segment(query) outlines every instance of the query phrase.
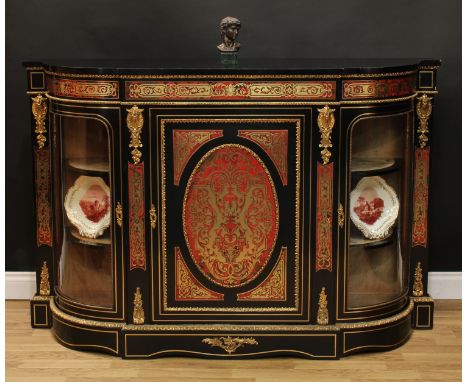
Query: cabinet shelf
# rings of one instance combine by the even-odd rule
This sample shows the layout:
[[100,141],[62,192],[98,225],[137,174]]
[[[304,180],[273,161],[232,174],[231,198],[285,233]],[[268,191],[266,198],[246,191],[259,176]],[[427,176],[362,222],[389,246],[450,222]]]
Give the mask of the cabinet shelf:
[[76,172],[85,173],[94,173],[105,174],[109,173],[110,169],[109,165],[109,161],[104,160],[97,158],[89,158],[83,159],[77,158],[79,159],[69,159],[67,162],[68,168]]
[[388,237],[381,239],[369,239],[362,237],[351,236],[349,242],[349,246],[353,247],[360,246],[367,247],[371,247],[382,246],[387,244],[392,243],[394,236],[392,232]]
[[92,238],[84,237],[80,235],[78,230],[76,228],[68,227],[70,234],[74,241],[78,243],[83,245],[96,246],[104,246],[111,245],[111,241],[110,237],[105,235],[94,239]]
[[401,163],[399,159],[394,159],[382,158],[370,159],[356,158],[351,160],[351,170],[352,176],[368,176],[376,174],[381,174],[399,170],[401,166]]

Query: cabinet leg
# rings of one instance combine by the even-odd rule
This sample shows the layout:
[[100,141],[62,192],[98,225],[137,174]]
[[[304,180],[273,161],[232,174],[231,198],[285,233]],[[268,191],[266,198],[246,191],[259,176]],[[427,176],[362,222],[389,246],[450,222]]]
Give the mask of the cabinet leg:
[[412,315],[412,327],[415,329],[433,329],[434,300],[429,296],[425,297],[413,297],[414,305],[414,309]]

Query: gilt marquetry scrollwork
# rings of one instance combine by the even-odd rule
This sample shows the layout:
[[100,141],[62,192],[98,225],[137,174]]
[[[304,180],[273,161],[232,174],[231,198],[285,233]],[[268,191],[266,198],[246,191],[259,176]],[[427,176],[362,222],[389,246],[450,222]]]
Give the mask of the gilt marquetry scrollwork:
[[414,184],[413,207],[412,238],[412,247],[421,246],[426,247],[428,234],[427,230],[428,214],[429,180],[429,159],[430,153],[429,146],[425,148],[415,148],[414,171]]
[[45,125],[45,121],[47,113],[47,106],[46,99],[40,94],[33,98],[32,99],[32,111],[36,124],[35,132],[38,136],[36,137],[38,146],[41,150],[45,146],[46,140],[46,136],[44,135],[47,131]]
[[48,271],[47,262],[45,261],[44,260],[43,265],[41,270],[40,281],[40,289],[39,294],[42,296],[49,296],[50,294],[49,269]]
[[331,136],[335,121],[334,113],[335,109],[330,109],[327,105],[321,109],[318,109],[319,113],[317,120],[321,135],[321,140],[318,148],[322,148],[321,153],[323,164],[327,164],[330,160],[332,154],[329,149],[333,146],[331,140]]
[[423,94],[421,97],[417,98],[418,102],[417,103],[416,110],[419,120],[419,126],[417,131],[419,134],[419,142],[420,148],[424,148],[427,145],[428,139],[427,135],[429,132],[428,120],[432,112],[432,106],[431,102],[432,98],[427,96],[427,94]]
[[423,276],[422,271],[421,262],[418,262],[416,267],[415,270],[414,276],[413,291],[413,296],[418,297],[424,296],[423,295],[424,291],[423,282]]
[[214,139],[221,137],[223,134],[223,130],[184,130],[176,129],[173,131],[174,169],[174,184],[179,185],[180,178],[185,167],[192,156],[201,146]]
[[142,295],[140,289],[140,287],[137,287],[135,292],[134,295],[134,299],[133,304],[134,302],[133,317],[133,324],[137,325],[141,325],[144,324],[144,319],[145,321],[144,314]]
[[276,264],[271,272],[263,282],[253,289],[243,293],[238,294],[238,300],[249,301],[285,301],[287,296],[287,275],[286,271],[287,257],[287,247],[282,247],[280,255]]
[[37,245],[39,246],[43,245],[52,246],[52,231],[51,216],[52,216],[49,198],[50,194],[50,163],[49,148],[34,148],[35,160],[35,183],[36,187],[35,191],[36,197],[36,215],[37,237]]
[[316,271],[323,270],[332,271],[332,237],[333,193],[333,163],[325,165],[317,163],[317,196],[316,219]]
[[325,291],[325,287],[322,287],[322,289],[319,296],[317,319],[317,324],[320,325],[328,325],[329,321],[327,296]]
[[288,185],[288,168],[287,164],[288,152],[288,130],[238,130],[238,136],[252,141],[259,145],[268,155],[275,165],[280,175],[283,185]]
[[145,234],[145,203],[144,180],[144,164],[143,162],[139,164],[128,163],[128,198],[129,202],[128,206],[129,226],[129,238],[130,260],[130,270],[137,268],[146,270],[146,257]]
[[224,295],[213,291],[203,286],[193,275],[185,263],[178,247],[175,247],[175,299],[178,301],[199,301],[216,300],[221,301],[224,299]]
[[127,109],[127,126],[131,134],[131,141],[128,147],[133,148],[131,153],[135,165],[141,162],[142,152],[138,149],[143,146],[141,142],[141,133],[144,122],[143,114],[143,110],[134,105],[131,109]]
[[202,340],[202,343],[208,344],[212,347],[219,347],[224,350],[229,354],[235,353],[237,349],[246,345],[258,345],[258,342],[254,338],[250,337],[237,337],[233,338],[229,336],[225,337],[206,338]]

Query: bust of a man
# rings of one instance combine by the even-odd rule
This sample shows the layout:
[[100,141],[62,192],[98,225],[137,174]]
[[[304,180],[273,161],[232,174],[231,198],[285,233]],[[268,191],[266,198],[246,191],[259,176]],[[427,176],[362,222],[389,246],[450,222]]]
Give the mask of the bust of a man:
[[220,27],[221,35],[223,42],[219,45],[217,47],[220,52],[237,52],[240,48],[241,44],[236,42],[235,41],[239,32],[241,25],[240,21],[236,18],[232,17],[224,17],[220,23]]

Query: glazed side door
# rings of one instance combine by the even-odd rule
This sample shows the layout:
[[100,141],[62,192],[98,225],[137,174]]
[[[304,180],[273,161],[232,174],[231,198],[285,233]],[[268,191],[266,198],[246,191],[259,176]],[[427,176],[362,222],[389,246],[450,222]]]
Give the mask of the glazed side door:
[[377,106],[342,106],[340,110],[340,159],[338,171],[339,202],[344,212],[344,225],[338,230],[337,245],[338,250],[337,295],[337,320],[342,322],[380,317],[398,311],[407,301],[407,293],[409,280],[410,234],[410,223],[412,196],[414,116],[412,100],[396,104]]
[[124,308],[124,266],[122,226],[118,221],[115,213],[122,200],[121,143],[120,106],[93,106],[76,105],[54,101],[50,105],[50,121],[52,137],[53,214],[54,230],[54,262],[56,303],[62,310],[84,318],[123,321],[125,317]]
[[311,108],[278,108],[222,107],[198,107],[149,108],[150,174],[150,194],[158,222],[151,234],[150,246],[151,256],[152,322],[175,322],[180,321],[209,322],[305,322],[309,320],[309,278],[308,236],[303,233],[310,229],[310,215],[302,212],[310,210],[310,150],[304,149],[310,144]]

